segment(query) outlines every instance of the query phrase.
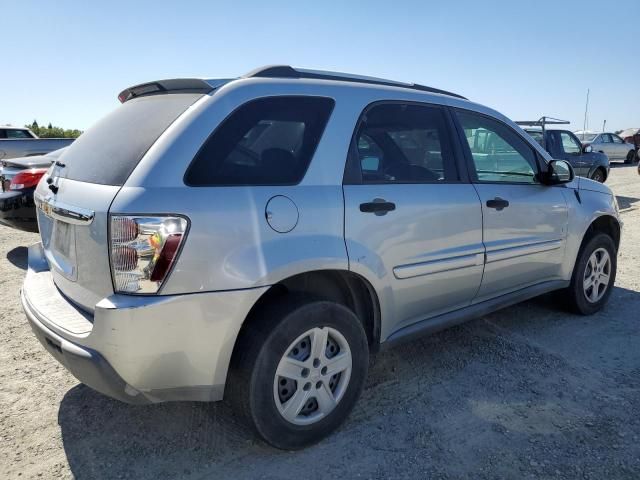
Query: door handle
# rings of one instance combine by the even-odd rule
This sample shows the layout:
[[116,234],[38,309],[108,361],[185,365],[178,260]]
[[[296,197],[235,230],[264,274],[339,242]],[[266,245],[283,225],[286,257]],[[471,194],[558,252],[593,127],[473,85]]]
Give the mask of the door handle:
[[495,210],[500,211],[509,206],[509,202],[506,200],[499,197],[495,197],[494,199],[488,200],[486,201],[486,205],[487,207],[497,209]]
[[362,203],[359,207],[361,212],[366,213],[373,213],[378,216],[385,215],[390,211],[397,209],[395,203],[389,202],[383,199],[377,198],[370,202]]

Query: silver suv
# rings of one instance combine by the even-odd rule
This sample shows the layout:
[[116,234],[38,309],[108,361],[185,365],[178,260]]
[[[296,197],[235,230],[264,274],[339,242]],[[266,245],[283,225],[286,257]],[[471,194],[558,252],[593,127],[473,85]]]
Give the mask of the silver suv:
[[42,345],[80,380],[95,390],[125,402],[139,404],[177,400],[230,401],[266,441],[279,448],[296,449],[321,439],[343,422],[362,391],[371,351],[438,330],[553,290],[562,290],[561,299],[577,313],[590,314],[604,307],[614,284],[621,225],[614,196],[606,185],[575,176],[566,161],[554,160],[525,132],[499,113],[451,93],[418,85],[282,66],[262,68],[234,80],[173,79],[129,87],[118,96],[123,104],[76,140],[40,182],[35,193],[42,242],[29,248],[29,267],[22,291],[24,311]]

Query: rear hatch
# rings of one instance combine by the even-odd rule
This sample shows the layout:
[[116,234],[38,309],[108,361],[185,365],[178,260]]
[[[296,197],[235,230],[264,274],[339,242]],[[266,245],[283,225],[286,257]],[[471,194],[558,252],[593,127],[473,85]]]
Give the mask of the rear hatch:
[[80,307],[92,313],[97,302],[113,293],[113,289],[109,259],[109,241],[108,237],[109,209],[117,193],[148,150],[169,126],[191,105],[201,97],[202,93],[172,93],[135,98],[126,102],[81,135],[58,159],[36,190],[39,228],[45,253],[56,284],[60,291]]

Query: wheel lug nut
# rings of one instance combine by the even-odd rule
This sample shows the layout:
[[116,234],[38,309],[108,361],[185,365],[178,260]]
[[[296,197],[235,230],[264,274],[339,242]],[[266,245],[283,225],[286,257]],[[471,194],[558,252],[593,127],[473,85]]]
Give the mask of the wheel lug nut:
[[316,384],[316,389],[320,389],[322,386],[322,382],[320,381],[319,380]]
[[327,371],[327,367],[326,366],[321,369],[321,373],[322,375],[326,375]]
[[320,364],[320,360],[317,358],[313,360],[313,366],[314,368],[318,368]]
[[309,391],[311,388],[311,384],[312,383],[308,382],[303,386],[303,390],[305,391]]
[[310,373],[308,368],[303,368],[301,372],[301,376],[304,378],[308,377],[309,373]]

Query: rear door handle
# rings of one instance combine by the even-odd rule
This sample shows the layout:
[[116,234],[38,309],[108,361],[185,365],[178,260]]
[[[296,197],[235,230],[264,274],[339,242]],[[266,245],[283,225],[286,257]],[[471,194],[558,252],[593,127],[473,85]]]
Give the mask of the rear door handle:
[[359,207],[361,212],[368,213],[373,213],[378,216],[385,215],[390,211],[397,209],[395,203],[389,202],[383,199],[377,198],[370,202],[362,203]]
[[495,197],[494,199],[488,200],[486,201],[486,205],[487,207],[497,209],[495,210],[500,211],[509,206],[509,202],[506,200],[499,197]]

